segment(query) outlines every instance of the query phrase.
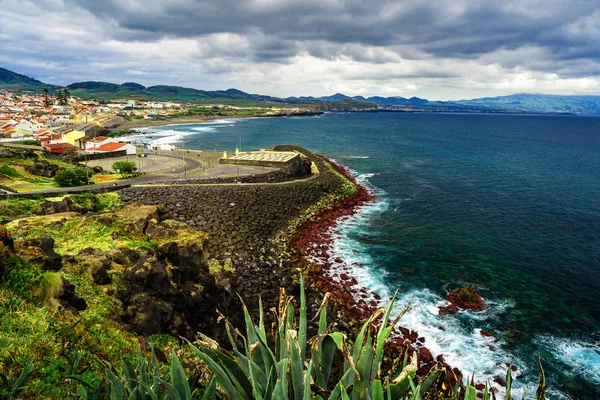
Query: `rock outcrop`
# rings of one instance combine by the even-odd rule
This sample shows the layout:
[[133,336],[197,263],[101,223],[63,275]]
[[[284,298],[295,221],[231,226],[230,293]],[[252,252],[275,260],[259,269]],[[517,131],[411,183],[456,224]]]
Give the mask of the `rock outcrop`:
[[439,307],[440,314],[455,314],[460,309],[466,309],[474,311],[481,311],[486,305],[482,297],[480,296],[472,285],[469,285],[464,287],[455,289],[448,294],[446,300],[451,303],[447,306]]
[[57,172],[62,168],[57,165],[52,164],[45,160],[37,160],[34,164],[29,166],[25,166],[25,169],[29,172],[34,175],[51,178],[55,176]]

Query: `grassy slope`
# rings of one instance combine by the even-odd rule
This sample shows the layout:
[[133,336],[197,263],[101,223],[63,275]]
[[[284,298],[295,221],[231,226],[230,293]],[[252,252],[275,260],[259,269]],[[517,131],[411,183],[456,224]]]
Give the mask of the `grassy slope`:
[[[49,189],[54,189],[59,187],[55,182],[53,178],[44,177],[31,174],[24,167],[32,165],[36,162],[32,159],[8,158],[0,158],[0,184],[14,189],[21,192],[39,191]],[[91,181],[97,183],[110,181],[118,179],[118,176],[114,174],[98,175],[91,178]],[[74,165],[57,160],[47,159],[40,155],[38,159],[46,161],[65,169],[74,169]]]
[[[42,278],[43,274],[40,267],[28,261],[25,255],[28,250],[21,245],[22,240],[51,236],[56,240],[55,249],[60,254],[74,254],[87,247],[99,248],[106,251],[122,247],[135,248],[159,245],[141,234],[133,231],[123,222],[116,221],[110,224],[98,222],[94,216],[99,213],[113,211],[121,205],[117,194],[73,196],[77,203],[97,211],[85,216],[73,213],[44,216],[31,216],[39,210],[41,200],[9,200],[0,204],[0,218],[28,215],[31,217],[13,221],[5,226],[16,240],[16,249],[21,257],[2,254],[8,270],[0,284],[0,370],[14,380],[27,365],[32,365],[37,369],[21,394],[21,398],[68,398],[68,390],[75,391],[76,381],[66,376],[76,374],[96,384],[103,376],[104,361],[119,367],[123,359],[132,360],[137,356],[138,339],[135,335],[121,330],[121,325],[112,318],[118,314],[117,305],[108,293],[119,290],[126,284],[119,269],[110,270],[114,282],[108,286],[97,286],[91,278],[88,262],[65,263],[60,272],[61,276],[76,287],[76,293],[87,302],[88,308],[75,316],[67,312],[56,313],[47,304],[43,304],[36,298],[34,289]],[[167,335],[157,335],[147,339],[161,348],[178,346],[177,340]],[[68,371],[68,365],[76,353],[81,351],[83,358],[76,372]],[[204,237],[204,233],[193,231],[185,239]],[[135,212],[124,210],[123,218]],[[0,254],[3,249],[0,241]]]

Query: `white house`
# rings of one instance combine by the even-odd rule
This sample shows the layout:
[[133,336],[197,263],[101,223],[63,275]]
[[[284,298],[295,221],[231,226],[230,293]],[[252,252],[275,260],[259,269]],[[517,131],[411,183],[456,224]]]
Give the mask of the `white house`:
[[126,150],[127,155],[136,155],[136,147],[129,143],[120,143],[117,139],[101,136],[87,141],[85,148],[87,152],[92,153],[103,153]]

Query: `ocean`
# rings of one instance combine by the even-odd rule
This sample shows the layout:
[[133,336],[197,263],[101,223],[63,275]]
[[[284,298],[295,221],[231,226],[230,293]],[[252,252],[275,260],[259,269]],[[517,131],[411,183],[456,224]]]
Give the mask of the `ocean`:
[[[554,398],[599,399],[600,391],[600,117],[480,114],[378,113],[331,113],[315,117],[239,119],[216,120],[209,123],[148,128],[155,141],[184,143],[187,149],[233,150],[241,144],[242,150],[262,149],[277,144],[297,144],[334,159],[356,173],[359,180],[376,192],[376,200],[342,222],[334,232],[336,240],[330,255],[358,265],[352,270],[359,283],[387,298],[399,289],[398,309],[412,300],[412,308],[400,323],[419,332],[434,355],[443,354],[447,362],[479,381],[505,375],[508,362],[518,366],[515,395],[528,388],[527,398],[534,398],[538,356],[542,357]],[[463,311],[455,315],[438,315],[438,309],[450,289],[472,283],[490,306],[482,312]],[[494,337],[482,336],[481,330],[490,331]]]

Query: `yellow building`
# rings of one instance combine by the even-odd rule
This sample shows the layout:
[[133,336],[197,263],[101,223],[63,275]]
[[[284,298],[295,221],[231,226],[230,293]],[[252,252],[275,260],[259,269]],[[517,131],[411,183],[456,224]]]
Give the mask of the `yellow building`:
[[62,134],[62,142],[65,142],[70,144],[74,146],[78,146],[77,145],[76,141],[84,137],[85,133],[81,131],[76,130],[72,130],[70,131]]

